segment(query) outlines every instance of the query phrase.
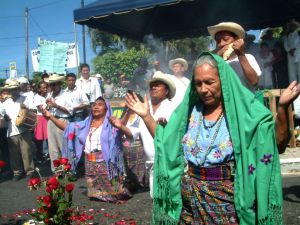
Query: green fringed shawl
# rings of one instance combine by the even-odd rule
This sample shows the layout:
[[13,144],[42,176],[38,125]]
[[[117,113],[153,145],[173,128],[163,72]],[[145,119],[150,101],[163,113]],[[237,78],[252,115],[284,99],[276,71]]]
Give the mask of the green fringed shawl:
[[[216,55],[209,53],[202,53],[211,55],[217,61],[220,77],[224,104],[229,130],[233,145],[236,165],[234,200],[236,212],[239,219],[239,223],[248,225],[255,224],[264,225],[279,224],[283,224],[282,217],[282,190],[279,157],[275,137],[275,131],[273,118],[271,112],[255,99],[254,95],[242,85],[238,77],[233,70],[223,59]],[[190,85],[181,104],[173,113],[168,123],[165,127],[157,126],[155,138],[155,150],[156,148],[154,171],[154,190],[153,213],[152,220],[154,225],[163,224],[172,224],[177,225],[179,220],[182,208],[181,189],[181,177],[184,171],[184,158],[181,143],[181,141],[186,131],[192,107],[196,102],[200,100],[193,86],[194,82],[193,79]]]

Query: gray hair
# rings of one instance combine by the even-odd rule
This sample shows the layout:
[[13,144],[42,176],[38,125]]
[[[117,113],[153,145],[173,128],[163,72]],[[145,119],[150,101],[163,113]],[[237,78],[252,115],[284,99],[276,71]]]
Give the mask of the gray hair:
[[200,56],[195,62],[193,66],[193,71],[198,67],[199,67],[205,64],[209,64],[212,67],[218,69],[218,66],[216,60],[210,55],[202,55],[204,56]]

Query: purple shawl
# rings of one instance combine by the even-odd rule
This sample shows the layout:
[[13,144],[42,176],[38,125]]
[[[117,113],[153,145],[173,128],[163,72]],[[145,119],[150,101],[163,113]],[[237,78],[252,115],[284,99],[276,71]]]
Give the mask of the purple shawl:
[[[124,170],[123,160],[123,156],[121,140],[122,135],[120,131],[112,126],[108,119],[112,114],[112,110],[108,101],[105,99],[107,110],[103,124],[100,138],[101,142],[102,154],[107,166],[109,180],[122,174]],[[87,136],[90,130],[90,128],[93,118],[91,113],[85,120],[78,122],[73,122],[68,124],[64,131],[63,145],[62,152],[62,157],[68,158],[72,167],[72,170],[75,171],[77,165],[81,157],[83,151]]]

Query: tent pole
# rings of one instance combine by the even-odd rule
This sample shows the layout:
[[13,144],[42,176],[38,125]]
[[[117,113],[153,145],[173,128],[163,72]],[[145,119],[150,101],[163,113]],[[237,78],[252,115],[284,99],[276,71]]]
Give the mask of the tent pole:
[[77,35],[76,24],[74,21],[74,31],[75,45],[76,62],[77,70],[77,78],[79,75],[79,65],[78,60],[79,62],[78,55],[77,40]]

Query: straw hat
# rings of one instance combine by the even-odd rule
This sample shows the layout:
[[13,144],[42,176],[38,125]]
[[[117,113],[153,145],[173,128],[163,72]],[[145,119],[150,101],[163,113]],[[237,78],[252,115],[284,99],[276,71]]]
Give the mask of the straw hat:
[[45,82],[49,83],[49,84],[53,83],[62,82],[65,78],[65,76],[62,76],[58,74],[53,74],[51,75],[50,75],[48,79],[45,79]]
[[235,34],[240,38],[244,38],[245,36],[245,29],[244,31],[243,27],[236,23],[232,22],[222,22],[216,25],[212,26],[211,26],[207,28],[210,35],[215,39],[216,32],[217,33],[221,31],[227,31],[231,32]]
[[98,78],[99,80],[99,78],[103,80],[103,78],[101,74],[97,74],[96,73],[95,78]]
[[11,80],[8,84],[4,84],[6,85],[0,88],[2,90],[8,90],[15,89],[20,87],[20,83],[16,80]]
[[28,79],[24,77],[20,77],[20,79],[19,77],[17,81],[21,84],[28,84],[29,83]]
[[167,75],[161,72],[162,71],[158,71],[156,72],[155,72],[151,80],[150,81],[150,85],[153,82],[158,81],[162,82],[168,86],[169,88],[169,97],[170,99],[174,97],[176,93],[176,87],[173,81],[171,80],[170,75]]
[[178,63],[182,65],[184,67],[184,71],[187,71],[188,69],[188,64],[186,60],[182,58],[175,58],[177,59],[170,60],[169,63],[169,67],[172,71],[172,68],[174,64],[178,64]]

